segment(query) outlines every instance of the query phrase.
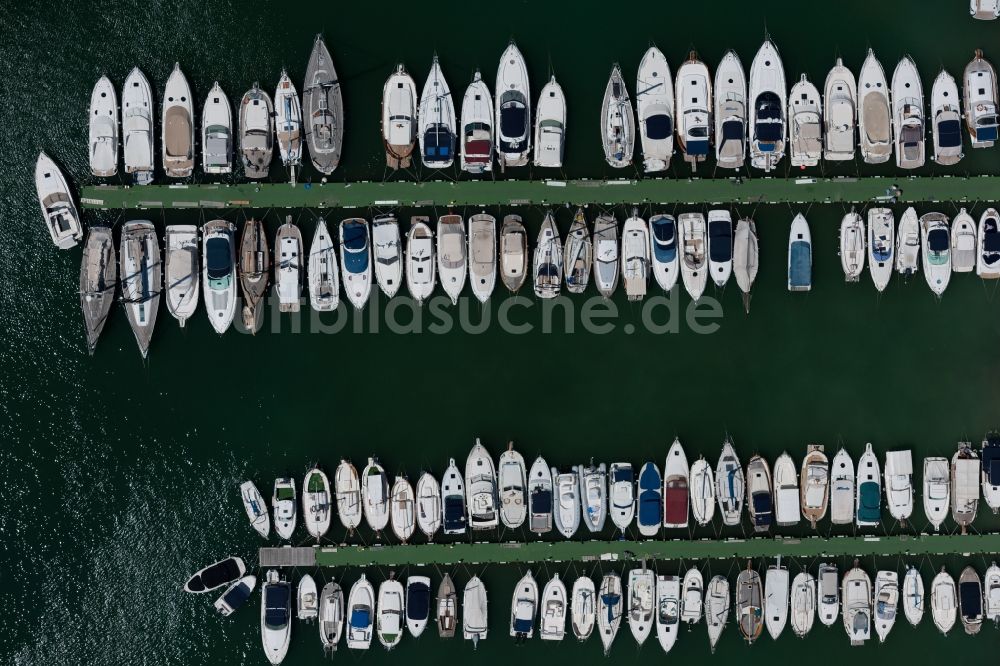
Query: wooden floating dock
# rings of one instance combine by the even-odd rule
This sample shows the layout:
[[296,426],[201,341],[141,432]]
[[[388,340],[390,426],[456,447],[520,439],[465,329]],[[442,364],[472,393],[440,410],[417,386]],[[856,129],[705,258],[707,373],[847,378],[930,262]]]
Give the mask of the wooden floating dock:
[[405,206],[450,206],[628,204],[686,205],[847,203],[860,204],[897,201],[906,204],[942,202],[983,202],[1000,200],[1000,176],[938,177],[803,178],[580,180],[557,181],[477,180],[413,182],[409,181],[336,183],[264,183],[129,186],[88,186],[82,188],[81,207],[93,209],[234,209],[351,208]]
[[342,567],[524,563],[582,561],[746,559],[781,557],[835,557],[969,555],[1000,554],[1000,534],[926,535],[733,539],[717,540],[575,541],[498,542],[318,547],[269,547],[259,549],[260,567]]

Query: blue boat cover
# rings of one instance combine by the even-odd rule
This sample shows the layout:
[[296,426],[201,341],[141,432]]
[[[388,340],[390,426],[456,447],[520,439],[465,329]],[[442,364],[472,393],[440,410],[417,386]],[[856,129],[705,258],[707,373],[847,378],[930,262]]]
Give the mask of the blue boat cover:
[[794,241],[791,245],[790,249],[789,266],[789,284],[793,287],[807,287],[811,286],[811,247],[809,243],[805,241]]
[[452,157],[455,140],[455,136],[451,132],[444,124],[436,124],[427,129],[424,135],[424,158],[430,161],[444,161]]
[[722,128],[722,142],[734,140],[742,142],[745,133],[743,121],[734,119],[723,122]]
[[1000,486],[1000,438],[990,435],[987,439],[987,444],[983,449],[981,455],[981,461],[982,469],[985,474],[990,485]]
[[881,495],[879,484],[871,481],[861,483],[859,490],[859,504],[857,512],[857,517],[859,521],[868,522],[878,522],[880,519],[880,503]]
[[670,137],[673,133],[672,118],[665,114],[652,116],[647,118],[645,122],[646,126],[646,133],[649,138],[653,140],[662,140]]
[[235,610],[239,608],[248,600],[251,595],[252,591],[246,584],[240,583],[228,592],[224,597],[224,601],[231,609]]
[[930,231],[928,235],[928,246],[931,251],[938,253],[944,252],[948,250],[950,245],[950,240],[948,231],[942,228],[938,228]]
[[344,262],[345,268],[349,273],[358,274],[365,272],[368,268],[367,231],[361,223],[353,222],[345,225],[343,229]]
[[954,148],[962,145],[961,124],[959,120],[948,120],[941,122],[938,126],[938,142],[940,147],[945,148]]
[[223,278],[230,274],[232,267],[231,261],[230,244],[226,239],[218,237],[208,238],[206,245],[206,261],[208,277],[212,280]]
[[413,620],[425,620],[429,617],[430,609],[430,591],[429,586],[421,582],[407,586],[406,603],[406,610],[407,618]]
[[977,128],[976,135],[978,141],[996,141],[997,137],[997,127],[993,126],[994,127]]
[[770,492],[757,492],[752,495],[752,500],[754,508],[754,523],[758,526],[766,526],[771,524],[773,519],[772,510],[772,500]]
[[514,629],[516,633],[527,633],[531,631],[533,624],[530,619],[516,618],[514,624]]
[[286,584],[273,584],[267,586],[265,602],[265,623],[268,627],[277,628],[283,627],[287,624],[290,612],[290,587]]
[[357,629],[367,629],[370,625],[370,609],[366,607],[361,608],[356,608],[352,609],[350,621],[350,627]]
[[533,513],[550,513],[552,510],[552,491],[537,489],[532,492],[531,499]]
[[519,102],[513,102],[501,108],[500,119],[500,128],[503,135],[510,138],[518,139],[526,135],[527,129],[527,110],[523,104]]
[[612,482],[629,482],[633,481],[633,469],[630,467],[620,467],[615,469],[612,478]]
[[465,527],[466,519],[464,503],[463,497],[459,495],[449,495],[444,498],[444,529],[449,530],[457,530]]
[[659,491],[650,490],[640,491],[638,503],[638,523],[641,525],[658,525],[661,519],[661,496]]
[[659,261],[664,263],[673,261],[677,254],[676,243],[676,225],[673,218],[666,217],[662,217],[652,221],[652,234],[654,239],[653,248],[655,258]]
[[694,156],[704,156],[708,154],[709,143],[707,139],[701,140],[694,140],[688,139],[686,146],[686,154]]
[[963,616],[970,618],[975,618],[981,615],[982,601],[982,593],[981,586],[975,582],[966,582],[959,585],[960,591],[961,609]]
[[732,257],[732,228],[731,223],[717,220],[709,223],[709,251],[711,260],[717,262],[728,262]]

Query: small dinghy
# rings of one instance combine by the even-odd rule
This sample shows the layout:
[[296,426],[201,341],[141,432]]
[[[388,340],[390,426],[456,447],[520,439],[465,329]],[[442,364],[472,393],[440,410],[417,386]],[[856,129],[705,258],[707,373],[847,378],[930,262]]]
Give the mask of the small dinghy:
[[567,591],[557,572],[546,585],[543,591],[541,601],[539,634],[542,640],[561,641],[565,634],[566,617],[568,612],[567,597]]
[[325,654],[329,654],[336,650],[344,630],[345,610],[345,601],[342,588],[335,581],[324,584],[320,595],[319,618],[318,622],[320,638]]
[[663,53],[655,46],[650,46],[640,62],[637,75],[636,98],[636,108],[644,170],[647,174],[668,169],[673,152],[674,118],[674,100],[673,81],[669,65]]
[[478,641],[487,639],[488,623],[488,601],[486,587],[478,576],[473,576],[466,585],[463,592],[462,612],[463,620],[463,637],[473,642],[474,648],[478,646]]
[[881,473],[877,457],[873,451],[871,443],[867,443],[865,451],[858,460],[856,475],[857,490],[855,507],[856,511],[856,526],[861,527],[875,527],[881,522]]
[[554,490],[553,517],[556,530],[567,539],[571,539],[579,527],[580,517],[580,491],[578,474],[575,467],[568,473],[559,473],[557,467],[552,467],[550,471],[552,477]]
[[874,54],[873,50],[869,49],[868,54],[862,66],[858,79],[858,88],[860,97],[858,112],[858,124],[860,148],[864,162],[871,164],[880,164],[888,161],[892,153],[892,116],[889,103],[889,91],[883,67]]
[[650,250],[649,231],[645,220],[639,217],[637,209],[633,208],[632,214],[624,223],[622,233],[621,269],[623,283],[628,300],[633,301],[641,300],[645,296],[648,282],[650,261]]
[[977,511],[980,492],[980,464],[977,456],[970,442],[960,442],[951,462],[951,509],[952,517],[961,528],[963,535],[967,530],[968,526],[974,521]]
[[316,227],[309,251],[308,272],[308,282],[310,305],[314,311],[328,311],[337,309],[339,302],[339,270],[336,251],[333,240],[324,218],[318,218]]
[[119,271],[122,295],[127,317],[136,339],[142,357],[146,358],[155,324],[162,288],[162,273],[160,261],[160,251],[153,222],[144,220],[127,221],[122,228],[119,252]]
[[610,298],[616,290],[620,273],[619,268],[619,247],[617,221],[614,216],[605,214],[597,217],[594,225],[593,248],[593,263],[594,281],[599,293],[605,298]]
[[634,148],[635,132],[635,122],[630,98],[619,65],[615,63],[607,84],[602,105],[601,120],[602,135],[605,158],[609,165],[615,168],[622,168],[631,165]]
[[931,599],[932,616],[935,625],[942,634],[947,635],[954,625],[956,620],[958,604],[956,586],[953,578],[943,569],[936,575],[932,582]]
[[907,55],[897,65],[892,78],[892,97],[896,159],[897,167],[904,169],[913,169],[923,166],[925,161],[925,134],[924,103],[921,80],[913,60]]
[[465,285],[467,269],[467,244],[464,224],[460,215],[448,214],[440,217],[437,224],[437,245],[436,249],[439,278],[442,286],[454,305],[458,300]]
[[824,107],[823,114],[825,129],[823,158],[828,161],[838,161],[853,160],[855,155],[855,140],[857,117],[857,87],[854,75],[843,63],[841,58],[837,58],[836,64],[827,75],[824,87]]
[[817,592],[815,579],[808,572],[799,572],[792,581],[790,601],[790,623],[796,636],[803,638],[808,634],[812,627],[816,616]]
[[583,209],[578,207],[565,242],[563,262],[566,286],[568,293],[583,293],[588,285],[593,261],[593,245]]
[[460,126],[461,130],[460,165],[462,170],[472,174],[481,174],[492,170],[492,159],[494,147],[493,102],[489,89],[483,81],[480,71],[476,70],[472,81],[465,91],[461,111]]
[[540,167],[559,168],[563,166],[566,125],[566,99],[561,87],[553,75],[541,91],[538,103],[535,125],[535,150],[534,165]]
[[275,115],[274,122],[276,137],[279,149],[279,154],[284,165],[290,169],[291,183],[296,183],[295,169],[301,165],[302,149],[302,108],[297,91],[286,71],[282,70],[274,98]]
[[190,593],[198,594],[211,592],[241,579],[246,574],[246,568],[242,559],[238,557],[228,557],[203,568],[191,576],[185,584],[184,591]]
[[963,207],[952,221],[951,230],[951,256],[953,273],[962,273],[971,272],[976,266],[977,256],[976,223]]
[[349,218],[342,221],[339,226],[340,244],[340,265],[344,290],[348,299],[357,310],[362,310],[369,299],[371,289],[372,273],[371,246],[367,221],[362,218]]
[[687,624],[695,624],[699,622],[702,614],[704,586],[704,578],[697,568],[690,568],[685,574],[681,586],[681,620]]
[[628,577],[628,591],[627,610],[629,627],[637,643],[641,647],[650,634],[654,620],[654,611],[656,580],[653,571],[643,568],[630,570]]
[[400,582],[390,578],[379,585],[377,605],[376,624],[376,631],[379,641],[387,650],[391,650],[398,645],[401,640],[404,630],[404,621],[403,617],[405,612],[404,589]]
[[335,473],[335,490],[337,506],[337,514],[344,528],[351,532],[360,525],[363,509],[361,494],[361,487],[357,471],[353,464],[346,460],[341,460]]
[[755,455],[749,460],[745,474],[747,497],[747,504],[754,531],[758,533],[765,533],[769,531],[774,518],[772,489],[770,469],[765,459],[759,455]]
[[390,524],[394,534],[404,544],[409,541],[416,529],[416,505],[413,487],[405,477],[398,476],[394,482],[391,491]]
[[433,232],[428,224],[429,218],[425,216],[413,216],[411,220],[411,227],[408,233],[405,253],[406,261],[406,268],[405,272],[407,287],[411,297],[420,305],[432,295],[436,284],[436,269],[435,250]]
[[403,254],[398,223],[394,215],[376,217],[372,223],[372,261],[377,284],[387,299],[393,298],[399,290],[403,280]]
[[830,488],[830,476],[829,463],[823,446],[813,444],[808,446],[806,456],[803,461],[800,474],[800,500],[802,515],[809,521],[812,528],[816,529],[817,522],[825,517],[827,512]]
[[689,465],[684,451],[679,439],[675,438],[667,454],[664,469],[664,503],[663,526],[667,528],[686,528],[688,524],[689,502]]
[[524,460],[521,454],[513,449],[512,441],[500,456],[498,464],[498,482],[500,506],[500,519],[505,527],[513,529],[520,528],[527,516],[527,491],[526,468]]
[[1000,511],[1000,433],[993,431],[987,433],[982,441],[980,454],[981,464],[981,482],[983,497],[988,507],[996,514]]
[[676,642],[679,631],[679,624],[681,613],[681,585],[677,576],[656,576],[656,588],[655,621],[657,638],[664,652],[669,653]]
[[176,63],[166,83],[162,107],[162,162],[166,176],[170,178],[185,178],[191,176],[194,170],[195,137],[193,101],[190,86],[178,63]]
[[441,483],[443,514],[443,529],[445,535],[464,534],[467,528],[467,519],[464,481],[453,457],[451,458]]
[[884,476],[885,482],[885,492],[887,507],[893,518],[900,522],[901,526],[905,526],[913,510],[914,497],[912,456],[909,450],[902,451],[890,451],[886,453]]
[[302,102],[305,119],[308,150],[312,164],[322,174],[329,175],[338,167],[341,157],[345,125],[341,85],[330,54],[321,34],[317,34],[308,62],[305,75]]
[[732,272],[733,262],[733,228],[731,215],[728,210],[710,210],[708,216],[708,246],[709,270],[712,280],[717,287],[723,288],[727,282]]
[[439,64],[436,53],[433,58],[430,72],[422,90],[417,117],[419,121],[419,143],[422,162],[427,168],[436,169],[448,168],[454,163],[457,123],[454,104],[449,87]]
[[739,57],[734,51],[730,50],[724,55],[717,68],[714,81],[715,103],[715,136],[716,146],[715,153],[718,166],[723,168],[740,169],[744,166],[747,147],[747,84],[745,72]]
[[684,213],[679,216],[683,251],[683,256],[681,262],[681,275],[684,286],[693,301],[699,300],[703,294],[707,284],[708,274],[707,229],[705,219],[701,213]]
[[278,230],[275,241],[275,284],[274,289],[279,302],[279,312],[298,312],[301,304],[303,243],[301,232],[297,226],[293,223],[289,214],[285,223]]
[[753,570],[748,562],[747,568],[739,573],[736,583],[735,599],[737,623],[742,636],[751,646],[760,636],[763,629],[764,603],[761,580],[759,574]]
[[904,614],[911,625],[916,626],[921,622],[926,605],[923,580],[918,570],[914,567],[908,566],[904,577],[902,595]]
[[441,527],[442,515],[442,503],[439,483],[432,474],[425,472],[421,476],[416,485],[416,521],[419,528],[430,541]]
[[366,650],[370,648],[373,632],[373,624],[375,612],[375,597],[374,590],[371,584],[366,578],[365,574],[361,574],[361,578],[353,584],[348,597],[347,610],[346,644],[349,649],[355,649]]
[[983,620],[983,593],[982,582],[973,566],[966,566],[961,573],[958,586],[960,590],[958,594],[960,617],[965,633],[972,636],[980,632]]
[[750,153],[752,166],[770,173],[784,157],[786,146],[786,128],[787,90],[783,65],[777,50],[771,40],[766,38],[753,60],[750,71],[749,96],[753,106],[750,116]]
[[986,619],[996,622],[1000,621],[1000,567],[995,562],[991,562],[991,564],[986,571],[983,581],[985,615]]
[[271,504],[276,534],[283,540],[290,540],[296,526],[297,514],[297,502],[295,481],[291,478],[276,478],[274,484]]
[[835,623],[839,613],[840,597],[840,582],[836,565],[829,563],[822,563],[819,567],[817,580],[818,612],[820,621],[826,626],[831,626]]
[[571,623],[574,634],[578,640],[585,641],[592,634],[596,621],[596,590],[593,580],[587,576],[579,576],[573,584],[571,595]]
[[[1000,121],[998,114],[998,102],[1000,102],[996,73],[991,63],[983,58],[983,52],[976,48],[973,59],[966,67],[964,73],[964,105],[966,126],[972,141],[973,148],[991,148],[997,140]],[[955,99],[955,106],[959,105]]]
[[131,175],[135,185],[145,185],[152,181],[154,170],[154,138],[153,105],[151,88],[145,75],[135,66],[126,78],[123,86],[121,99],[122,147],[126,173]]
[[255,589],[257,580],[256,576],[250,575],[246,575],[231,584],[215,602],[214,607],[223,617],[228,616],[243,606],[249,599]]
[[216,81],[209,93],[203,108],[201,131],[203,170],[206,174],[226,174],[232,171],[233,138],[232,109],[229,99]]
[[270,277],[271,255],[263,225],[260,220],[250,219],[245,222],[240,242],[239,276],[242,295],[242,320],[244,328],[252,334],[256,334],[262,326],[265,307],[264,301],[267,291]]
[[801,168],[817,166],[822,156],[823,140],[823,131],[820,94],[815,85],[808,81],[806,74],[802,74],[800,80],[792,86],[789,96],[789,133],[790,163]]
[[765,622],[768,632],[773,640],[777,640],[787,623],[789,598],[789,574],[787,568],[782,566],[779,558],[777,563],[768,567],[765,577],[765,598],[764,607],[766,611]]
[[692,170],[696,169],[698,163],[705,161],[710,149],[712,125],[711,117],[712,109],[712,84],[708,68],[698,57],[696,52],[691,51],[687,59],[678,70],[675,85],[675,92],[677,128],[677,140],[685,161],[691,164]]
[[603,530],[607,514],[607,481],[606,466],[603,462],[596,466],[591,458],[590,465],[578,467],[582,521],[590,532],[599,532]]
[[497,496],[497,481],[496,472],[492,458],[477,438],[476,442],[466,461],[464,482],[467,494],[467,503],[469,518],[469,525],[472,530],[483,530],[495,528],[499,523],[499,514]]
[[318,615],[319,601],[318,590],[314,579],[308,574],[304,574],[300,580],[297,589],[297,597],[296,602],[297,614],[297,619],[307,621],[313,621]]
[[199,258],[198,229],[196,225],[168,225],[165,230],[164,246],[164,275],[167,311],[176,319],[182,328],[197,309],[199,301],[199,287],[201,267]]
[[893,626],[896,616],[899,598],[898,574],[894,571],[879,570],[876,575],[874,587],[874,626],[880,642],[884,642]]
[[931,212],[920,216],[921,246],[922,266],[928,284],[934,294],[939,297],[943,294],[949,283],[952,271],[951,246],[948,219],[944,214]]
[[891,277],[894,263],[895,231],[894,217],[891,209],[885,208],[870,208],[867,214],[868,264],[870,273],[876,290],[880,292],[884,291]]
[[435,605],[439,638],[453,638],[457,627],[458,609],[457,594],[450,575],[446,573],[439,586]]
[[597,612],[597,624],[605,655],[607,656],[620,627],[622,615],[622,592],[621,579],[617,574],[611,573],[604,576],[599,590]]
[[738,221],[734,237],[733,262],[733,270],[736,280],[741,292],[745,313],[749,312],[752,285],[756,278],[759,266],[759,250],[755,224],[753,220],[744,218]]
[[92,175],[99,177],[109,177],[117,174],[118,162],[118,108],[117,95],[113,85],[107,76],[102,76],[95,85],[92,91],[88,116],[89,122],[88,156]]
[[844,625],[852,646],[861,646],[871,637],[872,613],[872,590],[871,579],[865,571],[858,567],[855,560],[855,566],[846,573],[843,580],[841,595],[842,603],[842,613]]
[[861,216],[852,210],[843,217],[840,228],[840,255],[842,267],[846,282],[855,283],[860,281],[860,277],[865,268],[866,248],[866,237],[864,221]]
[[[510,631],[510,636],[515,638],[519,642],[534,637],[534,624],[538,609],[539,595],[538,585],[530,570],[518,581],[514,591],[511,608]],[[546,592],[550,591],[546,586]],[[545,621],[543,617],[543,628]]]
[[362,501],[365,518],[370,528],[377,533],[385,529],[389,522],[390,516],[390,491],[388,483],[388,478],[382,465],[375,459],[370,457],[361,475]]
[[382,107],[382,136],[387,165],[389,169],[409,168],[417,136],[417,116],[418,112],[416,86],[413,79],[402,64],[398,64],[393,72],[388,78],[383,88]]
[[80,305],[83,312],[88,353],[93,354],[114,300],[118,276],[117,258],[111,228],[102,226],[91,226],[88,232],[82,255],[79,286]]
[[661,526],[663,513],[662,504],[662,478],[659,470],[654,462],[648,461],[641,467],[638,482],[637,525],[641,536],[651,537],[657,535]]
[[283,579],[276,569],[267,570],[266,581],[262,587],[262,598],[260,620],[261,639],[266,656],[270,663],[276,665],[281,663],[287,654],[291,635],[291,613],[292,597],[291,584]]
[[712,522],[715,509],[715,482],[711,467],[704,457],[700,457],[691,465],[690,474],[690,498],[692,514],[699,525],[706,525]]
[[834,457],[831,467],[830,504],[830,516],[832,524],[849,524],[854,521],[855,509],[855,471],[853,461],[845,449],[841,448]]
[[717,575],[710,580],[706,592],[704,603],[705,617],[710,644],[710,650],[714,654],[715,648],[728,620],[730,605],[730,586],[728,581],[725,577]]
[[811,290],[812,280],[812,245],[810,229],[808,223],[803,215],[799,212],[793,220],[790,229],[788,247],[788,290],[792,292],[806,292]]
[[931,104],[933,151],[932,159],[939,165],[946,166],[957,164],[963,158],[962,145],[961,111],[959,101],[959,92],[954,78],[943,68],[936,78],[932,87]]
[[658,214],[650,217],[650,255],[653,275],[659,285],[664,291],[669,292],[673,289],[677,282],[680,271],[680,263],[678,249],[678,230],[676,220],[672,215]]
[[947,459],[942,457],[926,457],[923,463],[923,491],[922,495],[924,513],[936,532],[938,531],[946,518],[950,507],[950,493],[951,483],[949,463]]
[[921,233],[921,226],[916,212],[913,207],[908,207],[901,217],[897,232],[896,249],[896,269],[905,279],[917,273],[920,267]]
[[325,473],[316,466],[306,474],[303,483],[302,506],[305,525],[309,534],[318,540],[329,530],[332,517],[332,497],[329,481]]
[[715,470],[716,496],[724,525],[733,526],[741,524],[744,499],[746,495],[745,480],[743,470],[732,443],[727,437],[724,443],[720,457]]
[[554,298],[559,295],[562,278],[562,267],[563,253],[561,240],[551,211],[548,211],[544,219],[539,232],[533,260],[534,290],[536,297],[545,299]]
[[492,294],[496,283],[497,255],[496,219],[492,216],[485,213],[480,213],[470,216],[469,221],[468,246],[469,269],[469,280],[471,289],[474,295],[480,303],[486,303]]
[[509,291],[516,294],[523,284],[527,276],[528,261],[529,257],[527,235],[519,215],[506,215],[503,220],[500,236],[500,267],[501,279]]
[[631,464],[626,462],[611,463],[609,474],[610,491],[609,496],[609,510],[613,524],[623,532],[632,524],[635,514],[636,495],[635,486],[634,470]]
[[790,526],[797,525],[801,518],[800,509],[800,493],[797,470],[791,457],[786,453],[782,453],[778,458],[774,466],[775,523],[779,526]]
[[977,259],[976,274],[983,279],[1000,279],[1000,213],[994,208],[988,208],[980,217],[977,239]]
[[211,324],[216,333],[223,334],[230,326],[235,316],[237,300],[237,275],[235,239],[236,226],[230,222],[219,219],[207,222],[203,227],[202,234],[203,240],[202,267],[205,307]]
[[498,159],[502,170],[506,167],[523,166],[527,164],[531,145],[530,103],[531,98],[528,74],[523,56],[512,39],[501,57],[496,77],[495,124],[497,131],[497,147]]
[[249,520],[253,528],[265,539],[269,536],[271,523],[266,503],[263,497],[255,485],[252,481],[245,481],[240,487],[241,498]]
[[68,249],[76,246],[83,237],[82,227],[79,214],[66,180],[61,171],[43,151],[37,158],[35,173],[35,186],[42,214],[53,243],[60,249]]
[[262,179],[267,177],[273,154],[273,125],[274,109],[271,97],[256,84],[243,95],[240,106],[240,154],[246,177],[252,179]]
[[553,479],[550,468],[544,458],[539,457],[533,462],[528,475],[528,505],[529,527],[530,531],[537,534],[544,534],[550,532],[553,526]]

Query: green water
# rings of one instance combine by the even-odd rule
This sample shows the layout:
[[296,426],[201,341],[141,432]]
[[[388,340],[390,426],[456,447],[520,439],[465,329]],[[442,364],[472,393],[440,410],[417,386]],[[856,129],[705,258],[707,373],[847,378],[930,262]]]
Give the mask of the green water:
[[[868,440],[878,448],[911,447],[916,457],[951,454],[958,438],[978,439],[997,422],[1000,327],[996,292],[971,276],[956,276],[939,303],[920,278],[906,285],[896,278],[880,299],[868,282],[845,286],[835,248],[842,206],[813,206],[808,212],[815,242],[815,290],[793,296],[784,289],[788,206],[734,211],[755,216],[761,240],[761,267],[750,317],[744,316],[735,284],[716,296],[724,313],[714,334],[698,334],[681,322],[676,333],[654,334],[642,326],[642,306],[618,299],[610,333],[541,331],[542,308],[524,295],[511,316],[536,330],[514,335],[493,324],[478,332],[395,334],[382,322],[377,333],[291,334],[285,318],[281,334],[215,336],[201,312],[183,331],[162,311],[147,364],[141,363],[123,312],[116,307],[93,359],[86,356],[77,298],[79,251],[55,252],[41,224],[30,179],[37,150],[48,150],[80,185],[87,177],[85,120],[91,85],[104,72],[119,85],[133,64],[143,67],[158,97],[174,61],[180,61],[200,101],[216,78],[234,99],[255,81],[273,87],[283,65],[300,84],[314,33],[323,30],[343,81],[348,128],[340,179],[384,178],[378,123],[380,88],[394,63],[404,60],[421,84],[435,49],[457,96],[478,66],[491,84],[498,57],[512,34],[527,58],[535,94],[552,67],[569,98],[566,176],[622,176],[604,165],[598,141],[599,103],[612,62],[620,60],[630,83],[647,42],[655,40],[675,68],[692,47],[713,68],[727,48],[736,48],[747,68],[767,28],[782,53],[790,83],[803,71],[819,86],[838,53],[855,72],[871,44],[889,72],[904,52],[915,57],[927,90],[942,64],[958,77],[976,45],[996,61],[999,24],[975,23],[961,0],[929,2],[705,3],[680,11],[673,2],[638,5],[512,3],[479,7],[457,2],[401,5],[397,21],[388,26],[389,6],[373,3],[8,3],[1,8],[0,77],[11,104],[0,130],[8,161],[1,173],[0,256],[3,372],[0,376],[0,536],[0,567],[6,618],[0,661],[22,665],[123,664],[262,664],[256,602],[227,621],[214,614],[210,600],[178,592],[189,572],[232,552],[254,563],[259,540],[249,528],[238,500],[237,483],[252,477],[267,495],[277,474],[303,475],[307,465],[378,454],[390,473],[442,472],[449,456],[462,461],[477,435],[497,454],[510,439],[529,457],[542,452],[553,465],[568,466],[589,459],[662,459],[674,434],[681,437],[691,458],[702,452],[714,462],[727,431],[745,460],[755,451],[773,460],[786,448],[799,463],[809,442],[846,446],[856,458]],[[919,664],[956,655],[968,663],[993,663],[996,634],[940,636],[927,617],[917,630],[899,618],[886,646],[849,647],[842,626],[815,626],[805,643],[790,634],[745,648],[731,622],[713,660],[764,663],[807,657],[815,665],[897,659]],[[439,642],[432,628],[418,642],[406,638],[396,652],[338,653],[337,659],[383,663],[467,660],[495,664],[556,658],[603,664],[598,640],[515,647],[507,632],[510,593],[520,569],[460,567],[451,572],[460,585],[479,572],[490,590],[492,634],[476,653],[464,641]],[[322,663],[316,628],[297,625],[287,664]],[[708,658],[703,624],[683,634],[668,661]],[[996,150],[969,151],[955,173],[1000,173]],[[549,565],[535,572],[542,580],[615,568]],[[617,659],[635,659],[636,647],[624,625],[612,654]],[[942,563],[957,575],[966,560],[920,561],[926,583]],[[653,637],[637,655],[646,662],[664,660]],[[704,572],[734,575],[739,563],[711,562]],[[849,164],[825,173],[893,173]],[[350,585],[358,571],[320,573]],[[996,529],[998,522],[981,511],[977,529]],[[535,230],[543,210],[520,211]],[[681,294],[673,320],[683,319],[689,300]],[[294,213],[310,235],[313,213]],[[864,562],[870,573],[902,562]],[[171,214],[166,222],[198,221],[198,215]],[[918,505],[911,530],[926,526]],[[272,233],[281,220],[273,211],[266,218]],[[558,219],[565,232],[572,211],[561,211]],[[482,316],[479,306],[467,308],[473,323]]]

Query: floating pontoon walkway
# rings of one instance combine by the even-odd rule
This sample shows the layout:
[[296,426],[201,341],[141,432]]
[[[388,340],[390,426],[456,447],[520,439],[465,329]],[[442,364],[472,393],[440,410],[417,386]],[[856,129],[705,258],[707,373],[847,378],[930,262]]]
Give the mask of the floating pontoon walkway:
[[412,545],[261,548],[259,552],[260,567],[296,566],[301,567],[385,566],[555,562],[570,561],[745,559],[778,557],[837,557],[953,555],[990,554],[1000,553],[1000,534],[961,534],[881,537],[834,537],[730,539],[726,540],[570,541],[515,543],[463,543]]
[[82,206],[95,209],[300,208],[355,208],[373,206],[446,206],[629,204],[697,204],[866,203],[897,200],[902,203],[1000,201],[1000,176],[943,177],[883,177],[811,179],[760,178],[744,179],[667,179],[538,181],[496,180],[412,182],[301,183],[297,184],[249,183],[233,185],[206,185],[91,186],[82,188]]

